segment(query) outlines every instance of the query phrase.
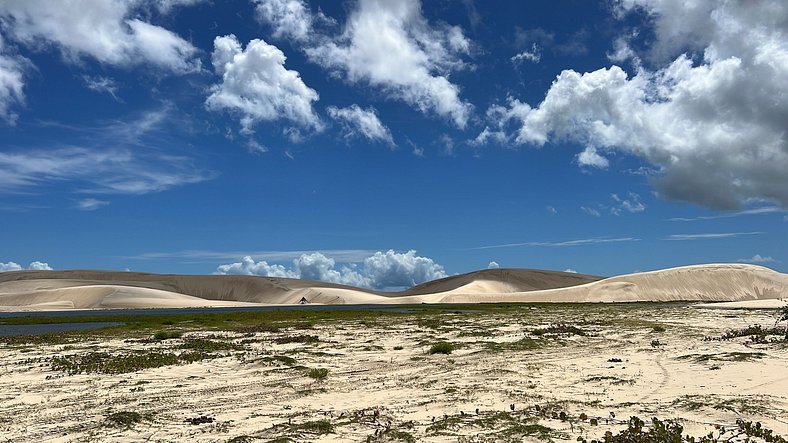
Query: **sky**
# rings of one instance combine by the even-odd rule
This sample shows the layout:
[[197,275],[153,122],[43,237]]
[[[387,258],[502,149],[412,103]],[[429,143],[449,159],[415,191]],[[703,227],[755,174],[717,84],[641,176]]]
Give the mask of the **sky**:
[[699,263],[752,263],[788,272],[788,4],[780,0],[727,1],[629,0],[586,1],[358,0],[323,2],[300,0],[3,0],[0,4],[0,271],[27,269],[100,269],[192,274],[235,273],[318,279],[375,288],[399,288],[436,278],[490,267],[554,269],[606,276]]

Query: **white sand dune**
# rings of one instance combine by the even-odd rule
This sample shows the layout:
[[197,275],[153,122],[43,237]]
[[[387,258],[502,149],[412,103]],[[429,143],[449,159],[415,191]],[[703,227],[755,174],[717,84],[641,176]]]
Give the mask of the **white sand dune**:
[[51,282],[44,288],[40,288],[39,281],[27,285],[21,284],[13,285],[18,289],[29,289],[16,292],[7,292],[5,287],[0,293],[0,310],[9,307],[25,307],[31,309],[46,310],[75,309],[152,308],[221,307],[244,306],[256,306],[260,304],[246,302],[210,300],[172,292],[147,288],[112,285],[95,285],[83,286],[73,285],[73,282],[66,282],[64,286],[58,288],[57,281]]
[[286,279],[238,276],[183,276],[123,273],[103,271],[55,271],[4,273],[0,279],[0,310],[39,309],[85,309],[256,306],[262,304],[296,304],[303,300],[316,304],[407,304],[430,303],[531,302],[624,302],[647,301],[654,302],[677,301],[730,302],[774,300],[788,297],[788,275],[760,266],[741,264],[712,264],[688,266],[600,279],[596,277],[550,271],[526,270],[504,270],[480,271],[427,283],[399,293],[384,293],[333,284]]

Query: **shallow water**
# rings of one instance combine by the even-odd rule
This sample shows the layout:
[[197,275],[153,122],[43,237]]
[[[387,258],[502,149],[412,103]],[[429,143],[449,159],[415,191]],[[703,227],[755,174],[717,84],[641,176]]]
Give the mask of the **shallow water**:
[[122,325],[124,323],[118,322],[93,322],[91,323],[67,323],[45,324],[23,325],[4,325],[0,324],[0,337],[31,335],[37,335],[70,331],[96,329],[105,327]]

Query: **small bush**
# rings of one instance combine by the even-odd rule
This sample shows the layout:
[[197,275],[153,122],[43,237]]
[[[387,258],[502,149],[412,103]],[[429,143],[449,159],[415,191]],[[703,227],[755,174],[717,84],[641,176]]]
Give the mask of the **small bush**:
[[658,333],[662,333],[666,331],[665,327],[664,327],[660,325],[655,325],[652,329],[653,332]]
[[329,370],[325,368],[313,368],[308,371],[308,375],[309,377],[317,380],[320,381],[324,380],[329,374]]
[[442,341],[436,343],[432,345],[429,351],[429,354],[451,354],[455,347],[452,343]]
[[196,338],[187,340],[179,347],[183,349],[190,349],[203,352],[212,352],[224,350],[242,350],[244,347],[233,343],[204,339]]
[[173,331],[163,330],[155,333],[153,337],[155,341],[161,341],[180,338],[182,335],[182,331]]

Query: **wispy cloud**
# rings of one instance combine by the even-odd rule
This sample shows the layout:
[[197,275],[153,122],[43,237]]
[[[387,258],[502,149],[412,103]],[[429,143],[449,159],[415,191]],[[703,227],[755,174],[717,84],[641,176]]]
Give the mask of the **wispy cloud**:
[[579,239],[566,241],[550,242],[532,242],[514,243],[495,245],[482,246],[473,248],[469,248],[469,250],[478,250],[499,248],[520,247],[560,247],[577,246],[610,243],[627,242],[640,241],[640,238],[628,237],[618,237],[614,238],[606,237],[595,237],[597,238]]
[[738,217],[750,215],[754,215],[776,213],[784,213],[786,211],[778,207],[761,207],[759,208],[754,208],[750,209],[708,216],[690,217],[692,218],[676,217],[667,219],[668,221],[687,222],[703,220],[709,220]]
[[229,251],[207,250],[187,250],[164,252],[150,252],[137,255],[121,257],[121,258],[139,260],[184,259],[202,261],[227,260],[237,260],[248,256],[255,260],[266,260],[274,262],[294,260],[306,254],[319,253],[331,258],[341,263],[348,263],[359,262],[378,251],[374,250],[358,249],[336,249],[333,250],[262,251]]
[[[171,106],[166,104],[161,108],[139,114],[129,120],[112,120],[96,126],[73,127],[54,123],[42,123],[44,128],[63,132],[52,137],[57,139],[46,148],[28,147],[9,148],[0,153],[0,193],[12,193],[35,192],[36,188],[55,184],[59,186],[70,185],[71,191],[77,193],[120,194],[141,194],[160,191],[177,186],[204,181],[217,176],[214,172],[201,168],[193,158],[173,153],[173,147],[180,143],[170,135],[177,119],[171,118]],[[159,147],[167,146],[166,151]]]
[[92,198],[81,199],[81,200],[77,201],[75,207],[80,210],[87,211],[93,211],[98,209],[109,204],[109,201],[100,200]]
[[713,239],[737,237],[741,236],[756,235],[760,235],[765,233],[763,232],[754,232],[744,232],[722,233],[709,233],[687,234],[675,234],[671,235],[663,240],[676,241],[683,241],[703,239]]
[[779,261],[769,256],[761,256],[760,254],[756,254],[750,258],[744,258],[736,260],[737,262],[748,263],[774,263]]

